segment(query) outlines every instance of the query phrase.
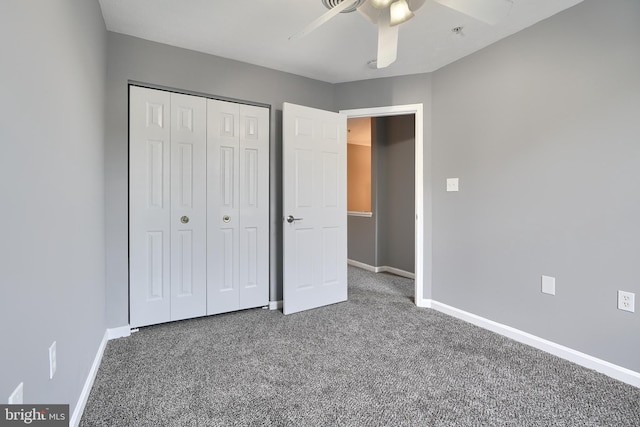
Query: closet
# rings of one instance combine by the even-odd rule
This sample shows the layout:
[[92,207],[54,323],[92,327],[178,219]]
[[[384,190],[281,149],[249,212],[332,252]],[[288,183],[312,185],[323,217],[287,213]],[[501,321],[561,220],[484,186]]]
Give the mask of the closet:
[[268,305],[269,294],[268,250],[269,246],[269,108],[222,101],[130,85],[129,132],[129,198],[130,326],[136,327]]

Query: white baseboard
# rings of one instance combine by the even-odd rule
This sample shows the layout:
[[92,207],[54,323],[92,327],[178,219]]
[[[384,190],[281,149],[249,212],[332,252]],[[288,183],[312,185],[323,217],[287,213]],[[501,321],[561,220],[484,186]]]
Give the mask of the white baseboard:
[[283,305],[283,301],[281,300],[277,300],[279,301],[269,301],[269,310],[277,310],[282,309]]
[[381,266],[383,267],[377,267],[379,268],[379,272],[385,272],[411,279],[415,279],[415,273],[410,272],[393,267],[385,266]]
[[120,327],[107,329],[99,346],[93,363],[89,372],[77,403],[70,419],[70,426],[77,427],[79,424],[92,388],[108,341],[113,339],[130,336],[131,331],[129,325]]
[[126,325],[120,327],[107,329],[108,339],[109,340],[125,337],[127,337],[131,335],[131,330],[130,325]]
[[376,272],[376,268],[370,265],[357,261],[349,259],[348,258],[347,263],[347,264],[353,266],[364,269],[365,270],[373,272]]
[[421,300],[425,307],[429,307],[446,314],[528,345],[582,366],[604,374],[608,376],[631,385],[640,388],[640,373],[628,369],[578,351],[519,330],[459,309],[433,300]]
[[416,306],[423,308],[433,308],[432,305],[433,301],[431,299],[417,298],[417,296],[415,300]]
[[348,259],[347,261],[348,265],[350,265],[361,268],[365,270],[370,271],[376,273],[386,272],[411,279],[415,279],[415,273],[408,272],[394,267],[384,266],[375,267],[358,261]]
[[77,427],[79,424],[90,393],[99,368],[108,339],[109,334],[109,330],[106,330],[95,357],[93,363],[89,372],[77,403],[70,419],[70,426]]

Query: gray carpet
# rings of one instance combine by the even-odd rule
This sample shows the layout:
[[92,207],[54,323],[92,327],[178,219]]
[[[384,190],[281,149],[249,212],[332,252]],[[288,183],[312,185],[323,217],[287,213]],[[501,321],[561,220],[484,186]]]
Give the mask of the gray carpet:
[[285,317],[281,312],[257,309],[143,328],[132,336],[109,342],[80,426],[219,426],[242,425],[309,426],[382,426],[640,426],[640,390],[550,355],[437,312],[412,305],[413,281],[386,274],[374,274],[355,268],[349,268],[349,301]]

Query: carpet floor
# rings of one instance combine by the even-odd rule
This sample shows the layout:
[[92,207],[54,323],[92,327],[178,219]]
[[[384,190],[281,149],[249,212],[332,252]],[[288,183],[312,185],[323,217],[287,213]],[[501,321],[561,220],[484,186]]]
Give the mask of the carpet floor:
[[147,327],[126,338],[109,341],[82,418],[80,426],[231,426],[235,425],[316,426],[640,426],[640,389],[435,311],[413,305],[413,281],[388,274],[375,274],[349,267],[349,301],[284,317],[280,311],[255,309]]

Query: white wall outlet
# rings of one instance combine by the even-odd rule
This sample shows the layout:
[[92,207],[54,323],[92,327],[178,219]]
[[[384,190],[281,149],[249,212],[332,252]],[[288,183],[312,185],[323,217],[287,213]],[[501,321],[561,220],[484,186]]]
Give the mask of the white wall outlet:
[[49,357],[50,379],[53,379],[54,376],[57,368],[56,341],[55,340],[49,348]]
[[446,183],[446,191],[449,192],[455,192],[459,191],[459,178],[447,178]]
[[8,404],[12,405],[19,405],[23,404],[23,382],[21,382],[9,397],[8,400]]
[[555,278],[553,277],[543,275],[541,279],[541,289],[542,293],[550,294],[551,295],[555,295]]
[[635,293],[618,290],[618,309],[631,312],[635,312]]

